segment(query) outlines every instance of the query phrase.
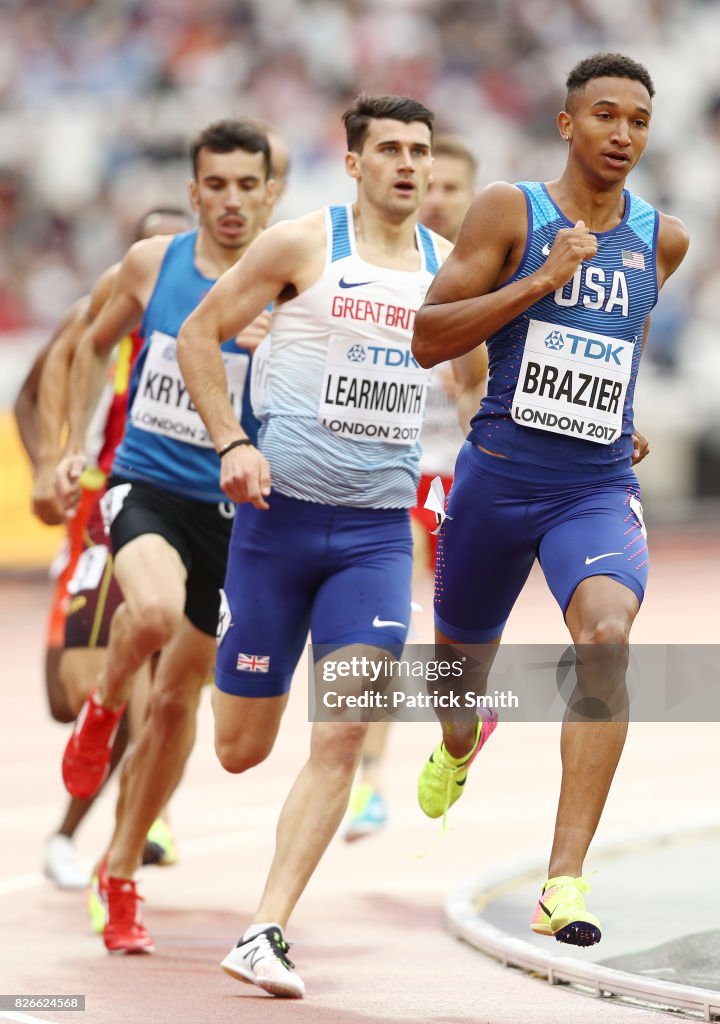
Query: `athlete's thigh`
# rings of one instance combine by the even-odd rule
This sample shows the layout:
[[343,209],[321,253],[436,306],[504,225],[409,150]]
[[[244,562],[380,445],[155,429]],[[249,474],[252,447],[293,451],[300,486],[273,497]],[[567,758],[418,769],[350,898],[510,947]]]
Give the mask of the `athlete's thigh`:
[[190,555],[184,532],[183,506],[170,494],[150,486],[111,478],[110,485],[101,502],[105,523],[111,537],[114,556],[114,571],[125,601],[136,614],[149,604],[159,604],[181,615],[185,602],[185,586]]
[[[540,543],[539,554],[541,565],[549,586],[564,614],[579,583],[592,576],[603,575],[617,581],[630,589],[642,604],[648,576],[649,556],[638,483],[633,472],[617,480],[579,487],[564,497],[564,508],[557,507]],[[562,503],[559,499],[554,503],[559,507]]]
[[403,510],[371,510],[347,510],[347,515],[340,517],[334,533],[328,575],[318,588],[313,605],[311,628],[313,643],[319,645],[367,644],[382,647],[401,647],[406,639],[411,614],[412,540],[408,514]]
[[217,688],[230,695],[252,698],[278,697],[287,692],[307,637],[312,601],[322,561],[323,539],[307,527],[300,529],[287,505],[274,496],[269,510],[262,511],[247,505],[238,506],[230,542],[226,575],[221,602],[215,682]]
[[132,540],[121,548],[114,557],[114,571],[125,601],[129,608],[137,614],[150,604],[156,604],[181,616],[185,603],[186,570],[180,555],[175,547],[163,536],[153,533],[147,533]]
[[482,643],[494,640],[501,634],[511,610],[526,581],[536,555],[535,540],[527,529],[526,498],[522,486],[484,467],[491,456],[479,457],[467,441],[458,458],[454,481],[447,505],[447,516],[440,530],[435,575],[435,622],[438,629],[449,638],[470,643]]

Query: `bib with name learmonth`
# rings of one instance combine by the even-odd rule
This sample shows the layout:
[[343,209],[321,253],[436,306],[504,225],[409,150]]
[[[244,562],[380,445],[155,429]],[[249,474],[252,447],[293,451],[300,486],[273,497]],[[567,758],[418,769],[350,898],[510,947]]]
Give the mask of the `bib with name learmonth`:
[[412,355],[409,340],[395,340],[392,346],[362,342],[340,335],[332,335],[329,339],[318,412],[319,421],[333,432],[357,441],[381,441],[396,445],[410,445],[416,442],[420,434],[431,371],[420,367]]

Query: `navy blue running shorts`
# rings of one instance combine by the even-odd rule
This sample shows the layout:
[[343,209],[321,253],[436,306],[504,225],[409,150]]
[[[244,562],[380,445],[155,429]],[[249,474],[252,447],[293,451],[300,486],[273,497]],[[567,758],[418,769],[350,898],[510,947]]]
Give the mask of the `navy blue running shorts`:
[[648,575],[648,550],[637,478],[632,469],[609,469],[579,481],[572,473],[522,467],[485,453],[468,441],[459,452],[454,481],[447,504],[447,516],[439,535],[435,583],[435,624],[451,640],[470,643],[485,643],[499,638],[536,558],[564,615],[579,582],[593,575],[605,575],[630,588],[642,603]]
[[394,651],[405,643],[411,609],[412,540],[407,509],[364,509],[320,504],[288,497],[273,490],[268,500],[270,510],[259,510],[251,505],[238,505],[232,532],[219,631],[215,683],[222,692],[244,697],[275,697],[287,692],[310,631],[313,644],[334,647],[364,644]]

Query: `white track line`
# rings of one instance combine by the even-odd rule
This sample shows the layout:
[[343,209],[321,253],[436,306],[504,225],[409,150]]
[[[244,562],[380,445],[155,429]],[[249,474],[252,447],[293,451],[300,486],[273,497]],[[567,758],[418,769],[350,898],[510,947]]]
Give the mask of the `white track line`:
[[[505,966],[518,967],[530,973],[544,975],[550,984],[565,982],[589,989],[598,997],[608,993],[629,998],[656,1007],[692,1010],[707,1021],[715,1019],[720,1012],[720,993],[622,971],[540,950],[523,940],[507,933],[485,921],[477,911],[476,898],[480,893],[492,899],[523,884],[530,877],[543,878],[545,853],[521,857],[515,861],[464,879],[450,894],[446,902],[446,922],[453,933],[484,953],[497,959]],[[707,836],[717,837],[720,828],[717,818],[688,826],[686,831],[676,827],[670,830],[665,826],[633,833],[624,833],[613,842],[607,842],[594,853],[594,860],[615,857],[642,846],[689,842]]]

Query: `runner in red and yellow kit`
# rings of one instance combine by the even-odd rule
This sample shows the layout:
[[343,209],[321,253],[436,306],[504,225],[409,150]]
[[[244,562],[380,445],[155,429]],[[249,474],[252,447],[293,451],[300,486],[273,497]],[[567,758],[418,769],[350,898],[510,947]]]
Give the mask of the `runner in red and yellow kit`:
[[[84,472],[82,497],[73,517],[67,521],[67,536],[49,615],[46,643],[46,685],[51,716],[59,722],[72,722],[93,684],[104,658],[109,620],[121,594],[112,575],[112,560],[98,505],[115,450],[122,438],[130,370],[143,341],[138,333],[121,341],[99,409],[88,435],[92,468]],[[48,345],[39,353],[14,404],[18,428],[34,470],[33,511],[47,525],[63,522],[63,514],[55,495],[54,474],[61,450],[60,444],[68,401],[68,380],[70,364],[79,339],[106,302],[112,290],[118,269],[116,264],[101,276],[90,295],[75,302]],[[71,799],[58,829],[45,843],[44,873],[61,887],[84,887],[88,880],[77,864],[72,838],[93,801]],[[186,230],[191,223],[190,215],[181,210],[159,209],[147,213],[138,226],[137,239]],[[123,725],[116,739],[112,764],[118,763],[127,743],[127,728]],[[144,715],[144,701],[136,700],[133,714]],[[153,849],[152,854],[160,858],[160,851]],[[147,685],[137,690],[147,694]]]

